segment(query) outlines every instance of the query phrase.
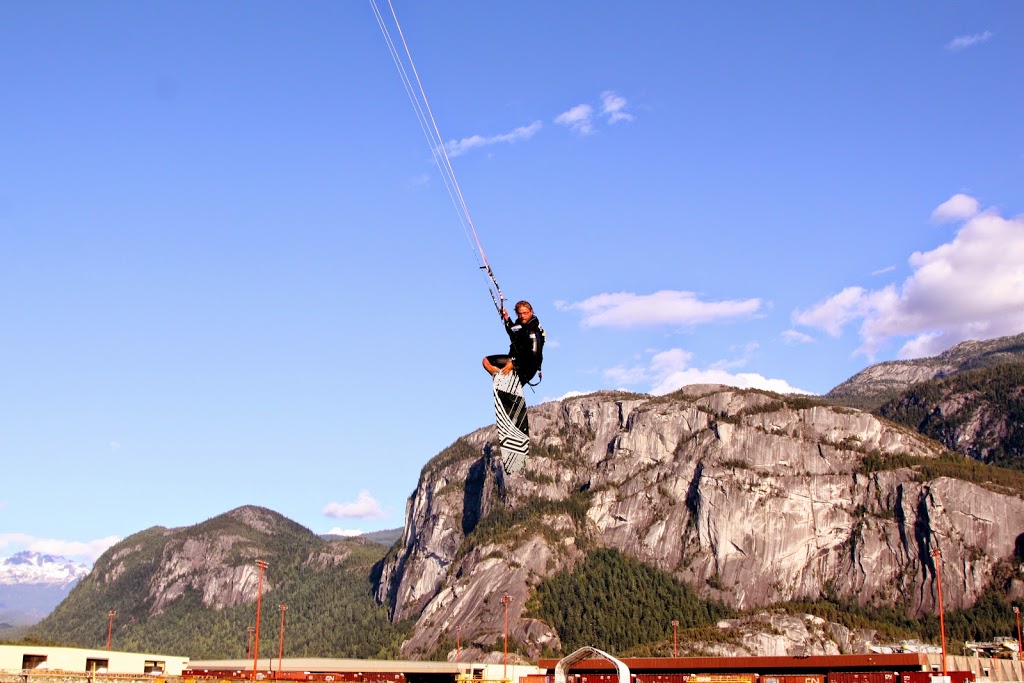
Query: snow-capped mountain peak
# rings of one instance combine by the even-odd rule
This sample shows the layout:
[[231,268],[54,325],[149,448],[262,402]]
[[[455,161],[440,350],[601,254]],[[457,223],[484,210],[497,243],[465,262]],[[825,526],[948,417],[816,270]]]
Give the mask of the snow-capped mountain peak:
[[65,558],[31,551],[23,551],[0,561],[0,585],[43,584],[57,586],[64,586],[74,583],[89,573],[89,568],[82,564],[73,562]]

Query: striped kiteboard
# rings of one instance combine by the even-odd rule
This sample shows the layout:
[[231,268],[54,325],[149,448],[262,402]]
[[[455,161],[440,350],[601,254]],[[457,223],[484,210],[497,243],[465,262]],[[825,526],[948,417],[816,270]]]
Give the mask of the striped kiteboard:
[[505,374],[498,372],[493,375],[494,400],[502,463],[506,474],[518,475],[525,467],[529,446],[527,408],[524,397],[522,384],[515,372]]

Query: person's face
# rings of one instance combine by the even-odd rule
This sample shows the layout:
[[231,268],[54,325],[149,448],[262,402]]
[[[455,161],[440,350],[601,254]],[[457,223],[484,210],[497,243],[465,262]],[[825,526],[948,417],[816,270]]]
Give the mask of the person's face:
[[525,306],[519,306],[516,310],[519,322],[522,324],[526,324],[532,319],[533,315],[533,310]]

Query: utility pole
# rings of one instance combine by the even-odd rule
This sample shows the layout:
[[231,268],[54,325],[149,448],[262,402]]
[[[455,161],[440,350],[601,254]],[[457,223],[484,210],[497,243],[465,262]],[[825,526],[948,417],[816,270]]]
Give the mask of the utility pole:
[[286,604],[281,603],[279,606],[281,618],[280,625],[279,661],[278,673],[282,673],[283,659],[284,640],[285,618],[285,613],[287,608]]
[[109,652],[111,648],[112,630],[113,617],[116,615],[116,610],[110,610],[108,613],[108,635],[106,647],[107,651]]
[[256,564],[259,568],[256,621],[255,628],[255,639],[253,651],[253,666],[252,679],[256,681],[259,652],[260,625],[261,611],[262,588],[263,574],[268,565],[264,560],[257,560]]
[[1017,657],[1018,660],[1021,660],[1022,656],[1021,629],[1020,612],[1020,608],[1014,605],[1013,609],[1016,618],[1017,634],[1018,635],[1017,642],[1018,646]]
[[504,594],[501,599],[501,602],[504,606],[504,655],[503,676],[503,680],[507,682],[508,680],[507,672],[508,654],[508,607],[511,601],[511,597],[507,594]]
[[677,629],[679,624],[678,620],[672,620],[673,632],[673,657],[678,657],[678,650]]
[[944,683],[949,683],[946,660],[946,637],[944,623],[944,615],[942,593],[941,570],[941,552],[939,548],[934,548],[931,553],[935,559],[936,578],[940,624],[942,659],[942,664]]

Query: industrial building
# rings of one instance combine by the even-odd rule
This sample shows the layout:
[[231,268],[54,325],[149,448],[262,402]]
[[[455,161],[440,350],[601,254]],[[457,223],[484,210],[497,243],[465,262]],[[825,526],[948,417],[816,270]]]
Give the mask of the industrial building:
[[169,655],[113,651],[102,649],[90,649],[16,644],[12,645],[0,645],[0,672],[64,672],[84,674],[109,674],[151,676],[179,676],[189,663],[189,657]]
[[460,678],[478,681],[516,681],[543,673],[542,669],[532,665],[510,664],[491,664],[447,661],[375,660],[316,658],[261,658],[255,666],[253,660],[197,660],[190,663],[184,675],[195,679],[248,678],[255,672],[257,680],[324,681],[338,683],[453,683]]
[[[900,674],[925,673],[937,676],[943,675],[942,654],[922,653],[872,654],[853,655],[708,657],[622,658],[637,683],[740,683],[739,675],[748,683],[763,683],[770,678],[797,676],[809,683],[826,683],[831,680],[848,683],[849,678],[838,674],[861,673],[892,673],[894,683],[898,683]],[[946,672],[969,672],[978,683],[1004,683],[1024,681],[1024,662],[1016,659],[990,659],[948,655],[946,659]],[[613,683],[617,666],[609,660],[591,657],[574,663],[569,678],[570,683]],[[547,678],[553,676],[560,659],[541,659],[537,664]],[[882,678],[865,676],[861,683],[879,683]],[[731,676],[737,680],[726,681]]]

